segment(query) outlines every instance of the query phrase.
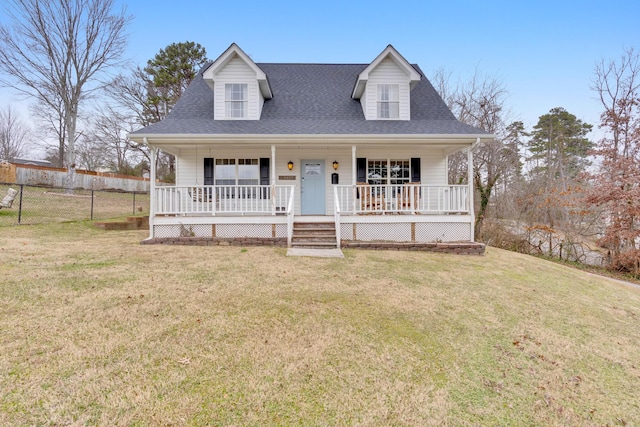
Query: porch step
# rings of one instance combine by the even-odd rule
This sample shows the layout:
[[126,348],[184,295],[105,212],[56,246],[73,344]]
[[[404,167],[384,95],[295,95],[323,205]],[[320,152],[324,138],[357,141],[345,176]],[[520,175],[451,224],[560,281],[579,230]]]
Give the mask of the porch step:
[[292,247],[314,249],[333,249],[337,248],[335,224],[332,222],[321,222],[313,223],[297,222],[293,224]]

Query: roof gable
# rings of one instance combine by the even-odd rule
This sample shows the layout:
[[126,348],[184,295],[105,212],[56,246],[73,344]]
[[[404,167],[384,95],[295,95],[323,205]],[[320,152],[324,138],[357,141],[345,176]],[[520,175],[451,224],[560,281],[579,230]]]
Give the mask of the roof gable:
[[[419,78],[411,90],[410,103],[410,120],[366,120],[359,100],[352,97],[354,81],[363,76],[375,80],[376,72],[369,76],[370,71],[382,69],[374,67],[390,57],[391,47],[387,49],[370,64],[341,64],[251,63],[268,77],[269,85],[275,96],[264,101],[260,118],[256,120],[216,120],[214,111],[217,101],[203,74],[217,70],[227,61],[250,60],[242,57],[238,47],[232,45],[228,51],[199,72],[165,119],[132,133],[131,137],[137,141],[144,137],[177,138],[181,140],[196,139],[234,138],[244,136],[248,138],[271,138],[276,135],[281,136],[338,135],[342,138],[369,136],[375,137],[400,136],[407,138],[492,137],[488,133],[460,122],[456,119],[420,68],[415,64],[404,67],[407,73]],[[217,76],[221,81],[225,72]],[[391,58],[402,58],[391,54]]]
[[387,58],[391,59],[397,66],[407,74],[412,88],[421,79],[421,75],[392,45],[388,45],[358,76],[355,86],[352,93],[352,98],[359,99],[363,93],[370,74],[381,62]]
[[262,96],[266,99],[271,99],[273,95],[266,73],[236,44],[232,43],[227,50],[223,53],[205,69],[202,73],[204,79],[213,90],[213,83],[216,79],[217,74],[233,59],[239,57],[248,67],[252,69],[256,76]]

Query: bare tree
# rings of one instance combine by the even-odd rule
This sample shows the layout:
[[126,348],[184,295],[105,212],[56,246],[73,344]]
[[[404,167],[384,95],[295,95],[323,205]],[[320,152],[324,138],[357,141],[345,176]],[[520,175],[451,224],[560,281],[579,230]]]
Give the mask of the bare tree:
[[[191,82],[200,68],[208,61],[206,57],[206,50],[198,43],[186,41],[186,42],[173,43],[162,49],[149,61],[144,69],[138,67],[126,75],[120,75],[105,89],[120,113],[131,115],[139,125],[146,126],[164,119]],[[170,181],[174,179],[175,163],[174,155],[161,151],[156,158],[156,168],[163,179]],[[146,156],[146,161],[150,163],[150,156],[147,147],[139,146],[129,142],[133,148]]]
[[[494,77],[486,76],[476,71],[469,81],[459,84],[453,88],[448,84],[449,76],[445,71],[438,70],[434,78],[435,86],[456,117],[462,122],[496,135],[496,139],[489,141],[485,141],[475,146],[473,172],[474,186],[479,196],[479,205],[476,217],[476,238],[480,235],[483,223],[492,195],[499,182],[510,170],[515,172],[519,167],[519,154],[509,141],[507,128],[505,103],[508,93],[502,82]],[[466,182],[467,166],[466,156],[458,154],[449,157],[449,181],[455,183],[461,183]]]
[[605,209],[607,226],[600,243],[611,251],[613,266],[630,271],[640,276],[640,250],[638,246],[640,238],[640,228],[638,224],[640,216],[640,55],[632,49],[627,49],[618,61],[602,61],[597,64],[592,88],[598,95],[604,111],[601,115],[600,128],[605,131],[605,135],[596,145],[594,152],[600,161],[598,174],[592,175],[594,186],[588,200],[591,204]]
[[138,125],[145,126],[161,121],[166,115],[164,106],[157,102],[152,102],[160,97],[157,90],[154,85],[153,78],[142,69],[138,67],[128,75],[118,75],[106,89],[107,93],[118,106],[134,115]]
[[12,161],[21,155],[30,136],[30,129],[14,112],[10,105],[4,109],[0,111],[0,160]]
[[[65,158],[67,143],[66,141],[67,129],[65,125],[67,112],[64,108],[62,99],[54,92],[47,95],[45,100],[36,99],[36,102],[30,105],[30,110],[32,115],[43,134],[54,137],[57,144],[54,148],[47,139],[43,138],[41,144],[45,150],[49,153],[53,164],[62,169],[65,165]],[[57,108],[52,108],[53,105],[57,105]]]
[[104,166],[108,160],[108,151],[106,146],[102,141],[94,139],[91,135],[82,135],[76,143],[76,147],[77,153],[76,157],[78,166],[87,170],[95,171]]
[[[114,0],[53,0],[44,2],[37,0],[7,0],[5,7],[6,14],[12,22],[12,26],[0,25],[0,70],[7,74],[7,78],[0,78],[0,82],[42,102],[52,109],[63,108],[66,145],[66,164],[69,169],[68,183],[70,187],[75,171],[75,145],[77,120],[81,102],[102,86],[99,82],[109,68],[120,64],[126,43],[125,27],[131,18],[125,15],[125,9],[113,14]],[[54,94],[53,100],[48,99]]]
[[129,139],[127,135],[135,129],[136,125],[135,119],[111,107],[107,107],[99,111],[96,116],[89,125],[91,132],[87,139],[91,141],[100,141],[103,147],[103,152],[105,156],[103,166],[108,166],[119,173],[128,174],[132,172],[132,164],[141,162],[141,157],[146,157],[146,153],[142,151],[140,146]]

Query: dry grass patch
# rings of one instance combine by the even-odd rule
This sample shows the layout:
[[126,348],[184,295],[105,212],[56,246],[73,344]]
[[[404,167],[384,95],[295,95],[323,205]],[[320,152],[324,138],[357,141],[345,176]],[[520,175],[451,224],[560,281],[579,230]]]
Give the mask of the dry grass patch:
[[81,224],[4,228],[0,242],[0,423],[6,425],[408,425],[632,425],[640,419],[640,350],[640,291],[535,258],[490,248],[484,258],[408,252],[345,251],[345,259],[288,258],[281,248],[139,246],[145,232],[106,232]]

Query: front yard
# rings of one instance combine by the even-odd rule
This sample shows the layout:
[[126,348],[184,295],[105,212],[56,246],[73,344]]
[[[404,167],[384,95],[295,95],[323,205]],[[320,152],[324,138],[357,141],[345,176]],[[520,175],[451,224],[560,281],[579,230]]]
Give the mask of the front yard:
[[464,425],[632,425],[640,421],[640,291],[536,258],[491,248],[483,258],[411,252],[346,250],[344,259],[285,257],[286,249],[262,247],[202,247],[138,245],[148,232],[105,232],[83,222],[44,226],[3,227],[0,240],[0,425],[365,425],[369,426]]

